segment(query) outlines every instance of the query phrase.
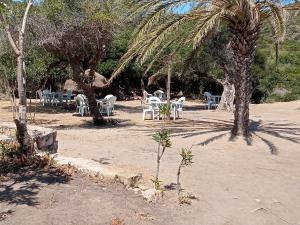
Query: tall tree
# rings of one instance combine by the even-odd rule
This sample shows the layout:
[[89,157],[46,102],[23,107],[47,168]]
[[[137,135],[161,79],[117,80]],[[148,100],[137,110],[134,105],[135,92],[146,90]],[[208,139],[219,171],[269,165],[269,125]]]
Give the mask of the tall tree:
[[[90,1],[80,0],[76,1],[58,0],[46,0],[43,4],[44,11],[37,15],[31,22],[33,31],[37,36],[39,40],[39,45],[55,55],[59,58],[67,61],[72,69],[72,78],[78,85],[82,89],[88,100],[90,111],[93,117],[94,124],[103,124],[105,122],[97,107],[93,83],[95,76],[95,71],[98,64],[105,56],[106,50],[112,39],[115,23],[115,18],[113,14],[113,7],[112,3],[106,0],[96,1],[97,0]],[[89,69],[88,77],[85,75],[85,71]]]
[[[271,0],[266,1],[240,0],[233,1],[229,0],[213,0],[209,1],[193,0],[143,0],[145,1],[131,0],[134,13],[134,15],[141,15],[145,18],[137,29],[130,48],[121,60],[120,64],[116,70],[110,81],[119,73],[128,62],[138,55],[138,60],[142,63],[146,61],[150,56],[154,55],[162,49],[167,47],[172,43],[192,45],[194,49],[201,45],[204,39],[210,31],[218,28],[219,23],[227,27],[230,34],[230,41],[229,46],[232,53],[230,56],[233,63],[233,69],[232,77],[236,92],[236,97],[234,119],[234,125],[232,131],[232,135],[249,136],[249,110],[251,87],[251,67],[256,49],[256,46],[261,26],[264,25],[264,21],[270,21],[274,31],[275,43],[282,41],[285,31],[286,14],[288,10],[296,9],[300,9],[299,2],[286,6],[279,1]],[[186,12],[181,11],[182,6],[187,6],[187,3],[192,8]],[[188,24],[190,28],[188,33],[186,28]]]
[[19,110],[17,118],[15,118],[15,122],[17,129],[17,139],[20,144],[21,149],[23,154],[30,154],[33,152],[33,148],[30,137],[27,130],[27,109],[26,86],[26,77],[25,73],[24,52],[24,46],[25,30],[29,11],[33,3],[32,0],[28,0],[20,28],[18,30],[18,41],[15,41],[13,36],[11,32],[10,24],[7,18],[12,12],[6,4],[1,1],[1,8],[0,21],[2,25],[10,44],[14,51],[17,57],[17,80],[18,88],[19,106]]

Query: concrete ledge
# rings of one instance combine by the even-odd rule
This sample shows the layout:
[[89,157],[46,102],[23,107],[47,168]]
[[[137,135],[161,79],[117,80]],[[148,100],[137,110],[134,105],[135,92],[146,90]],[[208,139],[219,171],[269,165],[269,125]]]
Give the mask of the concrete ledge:
[[[47,128],[36,126],[28,125],[28,131],[31,137],[35,143],[37,148],[42,151],[45,151],[51,153],[56,153],[58,148],[58,143],[56,139],[57,137],[57,131]],[[0,125],[0,140],[9,140],[10,138],[10,141],[15,139],[16,127],[14,123],[10,122],[1,122]]]
[[140,184],[142,180],[142,176],[141,174],[137,174],[117,168],[105,166],[99,163],[89,159],[78,158],[66,157],[59,154],[55,154],[53,157],[56,162],[61,165],[68,164],[70,164],[75,167],[80,171],[86,173],[90,175],[107,178],[111,179],[115,179],[129,188],[137,188]]

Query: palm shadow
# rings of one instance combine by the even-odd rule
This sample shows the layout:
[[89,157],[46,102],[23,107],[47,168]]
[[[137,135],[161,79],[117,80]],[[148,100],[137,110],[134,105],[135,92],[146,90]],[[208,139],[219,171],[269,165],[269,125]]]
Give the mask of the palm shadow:
[[[235,138],[231,135],[231,131],[233,126],[233,120],[227,120],[203,118],[200,120],[196,120],[186,119],[174,122],[165,126],[171,131],[171,137],[180,137],[184,139],[187,139],[191,137],[198,137],[201,139],[208,135],[211,137],[207,138],[195,145],[204,146],[216,141],[220,139],[228,136],[228,141],[235,141]],[[292,143],[300,144],[300,128],[295,125],[297,124],[289,123],[269,122],[257,121],[252,120],[249,127],[250,133],[249,137],[244,139],[248,145],[253,145],[253,137],[259,138],[269,149],[271,154],[278,154],[279,150],[277,145],[265,136],[275,137]],[[154,131],[161,129],[162,125],[158,122],[154,124],[144,124],[142,129],[135,129],[141,131],[148,133],[149,136],[153,134],[153,130]]]
[[47,185],[64,184],[68,183],[70,180],[70,176],[65,176],[59,175],[54,171],[46,171],[31,169],[25,169],[12,174],[10,173],[7,181],[0,183],[0,202],[5,203],[9,205],[20,205],[35,206],[39,205],[38,194],[42,187]]
[[267,145],[271,153],[276,155],[280,152],[279,151],[278,147],[272,142],[266,138],[261,135],[266,135],[270,136],[291,142],[291,143],[300,144],[300,127],[297,127],[296,124],[290,123],[275,123],[273,122],[265,123],[264,124],[262,120],[256,121],[251,120],[249,127],[250,131],[250,136],[246,140],[246,142],[250,145],[252,145],[253,141],[252,137],[255,136],[261,140],[261,141]]
[[[270,122],[264,123],[260,120],[256,121],[251,120],[249,127],[250,133],[249,137],[244,138],[245,142],[249,145],[253,145],[253,138],[254,136],[260,139],[269,149],[271,154],[278,154],[279,150],[278,146],[268,138],[264,136],[266,135],[277,138],[293,143],[300,144],[300,127],[297,127],[296,124],[290,123],[278,123]],[[231,134],[231,130],[233,125],[233,121],[215,120],[217,121],[208,123],[214,123],[214,125],[210,127],[203,131],[190,132],[186,132],[181,135],[186,138],[193,136],[200,136],[206,134],[213,134],[213,136],[197,144],[203,146],[207,145],[220,139],[224,137],[229,136],[228,141],[235,141],[236,138]]]

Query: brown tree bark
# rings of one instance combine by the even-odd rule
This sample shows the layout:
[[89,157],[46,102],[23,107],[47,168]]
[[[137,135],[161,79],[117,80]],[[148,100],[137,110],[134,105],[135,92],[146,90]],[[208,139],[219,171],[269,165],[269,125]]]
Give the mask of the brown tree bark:
[[73,78],[74,80],[83,91],[86,96],[88,100],[89,108],[91,114],[93,118],[93,123],[96,125],[102,125],[106,124],[106,122],[100,112],[97,106],[97,102],[96,100],[94,88],[91,83],[91,82],[86,83],[85,80],[86,80],[86,76],[84,75],[84,71],[81,66],[80,59],[72,59],[71,58],[70,63],[73,73]]
[[234,125],[231,133],[235,136],[241,135],[247,137],[249,134],[249,108],[251,93],[251,83],[252,79],[251,70],[251,65],[253,61],[256,48],[256,42],[257,42],[260,24],[255,18],[245,16],[242,21],[241,18],[236,18],[232,22],[230,26],[231,37],[230,46],[232,50],[232,57],[234,70],[233,74],[234,78],[234,84],[236,92],[235,106],[234,121]]

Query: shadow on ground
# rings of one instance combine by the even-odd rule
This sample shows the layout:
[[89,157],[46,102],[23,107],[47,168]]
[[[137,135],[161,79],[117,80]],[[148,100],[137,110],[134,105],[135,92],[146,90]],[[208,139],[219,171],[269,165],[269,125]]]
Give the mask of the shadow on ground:
[[70,177],[58,175],[54,172],[48,172],[37,170],[31,170],[25,171],[25,168],[24,171],[12,174],[7,174],[3,179],[0,172],[0,178],[5,180],[0,183],[0,202],[8,204],[21,205],[34,206],[39,205],[38,194],[41,188],[46,185],[63,184],[70,182]]
[[[204,118],[200,120],[192,120],[186,119],[165,124],[166,128],[171,130],[171,137],[180,137],[184,139],[194,137],[198,137],[199,140],[204,140],[196,144],[197,145],[202,146],[207,145],[220,139],[224,137],[228,136],[228,141],[235,141],[235,138],[231,136],[231,131],[233,124],[233,120],[228,120],[212,119]],[[280,123],[268,122],[264,123],[262,120],[256,121],[252,120],[250,123],[250,133],[249,138],[245,138],[245,142],[249,145],[253,145],[253,138],[254,136],[260,139],[269,149],[271,154],[278,154],[279,150],[277,146],[268,138],[266,136],[274,137],[288,141],[292,143],[300,144],[300,127],[297,127],[296,124],[290,123]],[[140,129],[134,129],[137,131],[141,131],[146,132],[149,136],[153,135],[155,131],[159,130],[163,126],[161,122],[156,122],[152,124],[139,125]],[[209,134],[210,138],[204,138],[208,136]]]

